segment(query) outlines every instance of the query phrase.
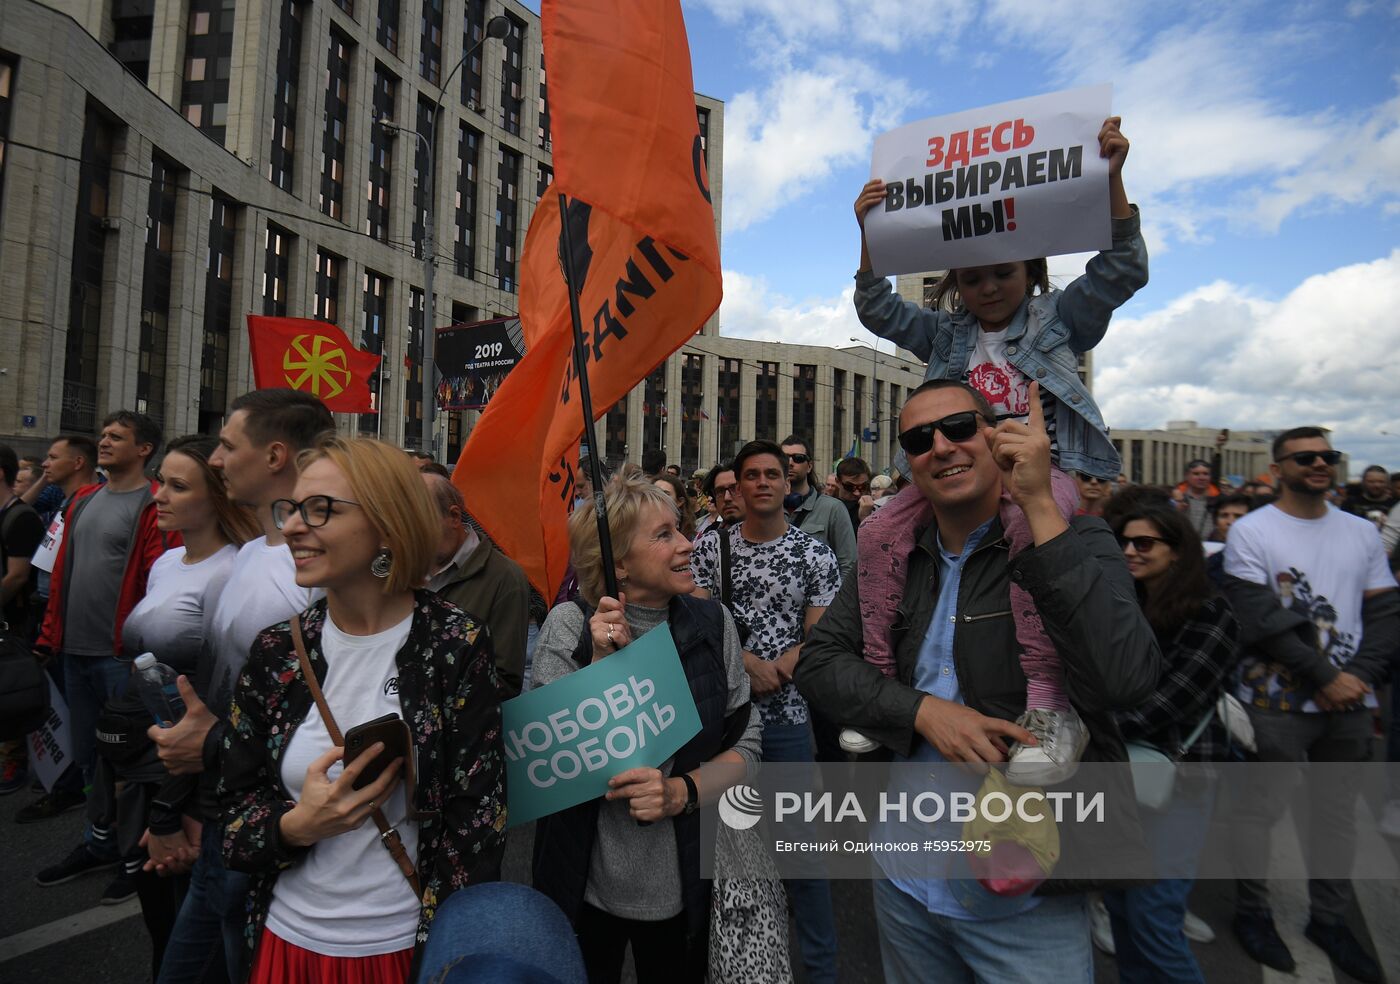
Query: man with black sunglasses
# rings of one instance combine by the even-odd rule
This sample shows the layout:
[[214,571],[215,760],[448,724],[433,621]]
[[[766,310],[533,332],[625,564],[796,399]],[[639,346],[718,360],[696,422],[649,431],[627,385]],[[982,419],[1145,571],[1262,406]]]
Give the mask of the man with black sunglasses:
[[[1390,659],[1400,643],[1400,600],[1375,525],[1327,504],[1341,454],[1331,448],[1326,430],[1301,426],[1280,434],[1274,442],[1272,472],[1280,489],[1278,499],[1234,522],[1224,551],[1225,586],[1247,644],[1237,696],[1249,709],[1261,761],[1357,763],[1369,759],[1375,691],[1388,680]],[[1272,919],[1267,882],[1257,876],[1268,866],[1271,829],[1291,799],[1291,785],[1252,772],[1240,797],[1232,850],[1245,877],[1237,881],[1236,935],[1254,960],[1289,973],[1296,966]],[[1309,858],[1333,872],[1350,871],[1354,854],[1354,810],[1359,778],[1342,765],[1327,768],[1327,789],[1310,791]],[[1309,881],[1311,917],[1304,934],[1351,976],[1362,981],[1380,981],[1380,969],[1345,924],[1353,897],[1349,880],[1315,877]]]
[[[909,460],[910,477],[931,508],[932,521],[918,533],[900,598],[864,597],[866,572],[848,580],[810,635],[797,668],[796,683],[810,705],[878,742],[901,762],[1006,763],[1012,742],[1035,743],[1031,734],[1015,722],[1027,709],[1027,683],[1010,602],[1013,579],[1029,593],[1064,665],[1067,694],[1089,729],[1084,760],[1123,761],[1127,755],[1110,711],[1135,707],[1152,693],[1160,675],[1161,653],[1136,597],[1122,553],[1105,523],[1097,517],[1065,518],[1052,493],[1050,444],[1032,384],[1030,425],[1007,421],[996,427],[984,396],[958,380],[926,381],[907,400],[900,419],[900,442]],[[886,976],[894,981],[951,978],[1081,980],[1092,963],[1087,915],[1082,896],[1004,898],[951,880],[953,872],[931,873],[929,878],[877,880],[875,902]],[[1128,865],[1141,849],[1140,832],[1131,803],[1111,798],[1112,817],[1095,839],[1095,856],[1111,865]],[[894,638],[893,666],[886,668],[866,659],[862,602],[896,604],[903,631]],[[1011,558],[999,513],[1004,486],[1029,522],[1032,544]],[[996,958],[986,953],[987,913],[996,902]]]
[[810,444],[805,438],[794,434],[787,437],[781,444],[781,449],[788,458],[788,475],[790,490],[783,502],[791,524],[824,543],[835,553],[842,578],[849,577],[856,563],[856,543],[855,532],[847,512],[840,501],[822,493],[809,481],[814,465],[811,457]]

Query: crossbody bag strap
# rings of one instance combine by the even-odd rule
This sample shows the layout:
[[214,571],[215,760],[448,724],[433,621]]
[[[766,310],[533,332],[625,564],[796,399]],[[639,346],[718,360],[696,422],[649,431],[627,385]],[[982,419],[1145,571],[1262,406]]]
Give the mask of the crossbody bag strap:
[[724,607],[732,611],[732,594],[729,528],[722,523],[718,532],[719,539],[720,569],[721,582],[720,587],[720,600]]
[[[315,702],[332,742],[337,746],[343,747],[343,737],[327,703],[309,660],[303,638],[298,613],[290,621],[291,636],[303,676]],[[423,892],[414,864],[407,851],[397,830],[388,822],[381,809],[377,805],[370,815],[380,833],[380,840],[395,862],[417,897],[421,900]]]

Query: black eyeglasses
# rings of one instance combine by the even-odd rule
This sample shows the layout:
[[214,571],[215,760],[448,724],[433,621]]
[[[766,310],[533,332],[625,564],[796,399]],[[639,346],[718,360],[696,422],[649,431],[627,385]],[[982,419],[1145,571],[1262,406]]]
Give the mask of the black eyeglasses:
[[358,503],[325,495],[312,495],[300,502],[290,499],[277,499],[271,505],[273,522],[278,530],[283,529],[286,522],[294,513],[299,514],[304,524],[309,528],[323,527],[334,513],[333,507],[336,503],[358,506]]
[[809,455],[801,453],[794,453],[787,456],[790,462],[796,464],[802,464],[807,463],[811,460]]
[[1145,554],[1151,552],[1157,543],[1170,544],[1166,539],[1148,535],[1143,535],[1131,537],[1126,537],[1119,535],[1117,539],[1121,549],[1125,549],[1130,544],[1138,554]]
[[933,447],[935,431],[941,431],[948,440],[955,443],[961,443],[971,440],[979,432],[979,421],[982,415],[976,411],[964,411],[948,415],[938,420],[913,427],[899,434],[898,439],[900,445],[907,455],[914,456],[925,454]]
[[716,486],[714,497],[717,499],[732,498],[738,499],[740,494],[737,484],[735,485],[722,488]]
[[1080,472],[1075,473],[1079,480],[1087,483],[1100,484],[1108,484],[1109,480]]
[[1285,460],[1290,460],[1300,467],[1311,467],[1319,457],[1327,466],[1334,466],[1342,459],[1342,453],[1335,450],[1328,450],[1324,451],[1302,451],[1284,455],[1274,460],[1279,464]]

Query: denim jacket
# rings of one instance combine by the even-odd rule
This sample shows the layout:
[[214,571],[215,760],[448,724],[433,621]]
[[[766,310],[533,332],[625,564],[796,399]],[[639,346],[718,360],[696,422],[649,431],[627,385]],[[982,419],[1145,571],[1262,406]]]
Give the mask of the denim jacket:
[[[1093,396],[1079,379],[1077,354],[1092,349],[1104,337],[1112,313],[1148,281],[1148,262],[1136,205],[1130,218],[1112,219],[1112,247],[1089,260],[1085,273],[1064,288],[1026,299],[1007,328],[1006,357],[1015,367],[1055,397],[1055,428],[1059,468],[1111,480],[1120,474],[1121,462]],[[891,340],[927,362],[926,378],[966,378],[980,327],[976,318],[963,307],[952,313],[924,308],[894,294],[888,280],[865,270],[856,275],[855,306],[862,324],[876,335]]]

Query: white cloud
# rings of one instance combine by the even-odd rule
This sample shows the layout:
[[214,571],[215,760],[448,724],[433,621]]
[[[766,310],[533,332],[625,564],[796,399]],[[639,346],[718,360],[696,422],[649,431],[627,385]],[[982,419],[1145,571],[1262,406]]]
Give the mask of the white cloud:
[[809,192],[836,169],[867,158],[874,134],[893,125],[915,99],[909,87],[855,62],[827,59],[809,68],[781,70],[764,89],[743,91],[730,100],[725,113],[724,182],[726,229],[738,231],[764,219]]
[[1400,434],[1400,406],[1394,398],[1400,365],[1400,251],[1386,257],[1311,276],[1282,298],[1271,301],[1223,279],[1192,291],[1160,309],[1137,319],[1115,319],[1095,354],[1095,393],[1108,423],[1119,428],[1161,428],[1167,420],[1194,419],[1209,427],[1228,426],[1238,430],[1277,429],[1311,423],[1335,429],[1335,442],[1361,466],[1372,461],[1400,467],[1400,440],[1380,433]]
[[808,44],[839,40],[858,43],[888,51],[896,51],[915,43],[957,33],[972,20],[977,8],[976,0],[941,0],[934,12],[925,0],[914,3],[903,0],[807,0],[799,5],[789,0],[692,0],[730,26],[746,28],[764,39],[774,36],[785,42]]
[[[1334,429],[1336,446],[1350,453],[1357,470],[1373,461],[1400,470],[1400,406],[1395,397],[1400,363],[1400,251],[1378,260],[1343,267],[1307,278],[1281,299],[1269,299],[1223,279],[1191,291],[1157,310],[1137,318],[1115,318],[1103,342],[1095,350],[1095,394],[1106,420],[1115,428],[1162,428],[1168,420],[1193,419],[1210,428],[1227,426],[1237,430],[1272,430],[1312,423]],[[870,338],[855,316],[850,286],[831,296],[795,300],[773,290],[763,277],[725,270],[721,322],[725,336],[845,348],[850,337]],[[1062,284],[1082,269],[1083,256],[1061,258],[1053,271]]]
[[731,270],[724,270],[724,297],[721,308],[721,327],[724,335],[766,341],[846,347],[851,336],[866,338],[870,336],[856,317],[853,302],[853,285],[834,296],[797,301],[773,292],[765,279]]

